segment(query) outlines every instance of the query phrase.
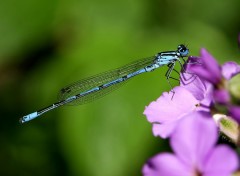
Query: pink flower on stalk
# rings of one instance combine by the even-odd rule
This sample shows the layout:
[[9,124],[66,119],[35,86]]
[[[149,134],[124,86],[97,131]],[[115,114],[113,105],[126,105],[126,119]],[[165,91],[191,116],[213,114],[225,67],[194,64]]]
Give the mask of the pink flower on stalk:
[[197,60],[202,64],[191,64],[187,66],[187,70],[190,72],[194,73],[203,80],[204,80],[210,83],[214,88],[214,99],[218,102],[223,104],[229,102],[230,96],[227,90],[226,89],[226,81],[229,80],[236,75],[240,73],[240,66],[234,62],[226,62],[224,65],[220,66],[215,59],[210,53],[208,53],[206,49],[202,48],[200,51],[200,57],[189,57],[190,63],[192,59],[193,61]]
[[213,89],[213,96],[214,102],[225,105],[228,107],[229,112],[235,120],[237,120],[240,124],[240,115],[237,113],[235,113],[237,108],[240,108],[239,106],[232,106],[231,103],[231,97],[228,88],[228,81],[234,77],[236,75],[240,73],[240,67],[237,63],[233,62],[227,62],[221,66],[220,66],[212,55],[208,53],[206,49],[204,49],[204,48],[200,50],[200,57],[190,57],[189,60],[194,60],[194,61],[198,60],[201,64],[192,64],[187,66],[187,70],[190,72],[194,73],[203,80],[207,81],[208,82],[212,85]]
[[239,166],[238,158],[236,154],[232,149],[225,145],[215,145],[217,141],[218,136],[217,127],[211,119],[207,117],[206,113],[194,112],[187,115],[179,124],[170,139],[170,143],[174,153],[162,153],[155,156],[149,160],[144,166],[142,171],[144,176],[188,176],[198,175],[205,176],[215,175],[220,176],[228,176],[234,172]]

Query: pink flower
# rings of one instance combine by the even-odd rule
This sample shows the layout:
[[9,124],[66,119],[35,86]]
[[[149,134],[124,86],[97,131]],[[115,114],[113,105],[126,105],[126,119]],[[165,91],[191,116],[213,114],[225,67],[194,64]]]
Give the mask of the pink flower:
[[187,115],[178,125],[170,139],[170,143],[174,153],[162,153],[155,156],[148,161],[144,166],[142,171],[144,176],[191,176],[195,175],[208,176],[212,175],[213,176],[228,176],[234,172],[239,166],[238,158],[236,154],[232,149],[225,145],[215,145],[217,141],[218,135],[217,128],[213,121],[209,118],[208,118],[206,113],[193,112]]
[[231,97],[226,89],[225,80],[229,80],[234,76],[240,73],[240,66],[234,62],[227,62],[221,66],[219,65],[215,59],[211,54],[206,51],[208,50],[204,49],[204,48],[200,50],[200,57],[189,57],[189,61],[193,60],[194,61],[198,60],[199,63],[202,63],[200,64],[192,64],[187,66],[187,70],[190,72],[194,73],[203,80],[209,82],[214,88],[214,98],[217,102],[222,103],[227,103]]
[[240,109],[240,106],[232,105],[231,102],[231,97],[230,93],[228,89],[228,81],[230,80],[236,75],[240,73],[240,66],[236,63],[231,61],[225,63],[221,66],[220,66],[212,55],[208,53],[206,49],[201,49],[200,53],[200,57],[190,57],[189,60],[195,62],[196,60],[202,64],[191,64],[187,66],[187,70],[190,72],[194,73],[203,80],[208,82],[213,88],[213,92],[212,94],[214,103],[217,104],[225,105],[232,116],[232,117],[240,123],[240,116],[237,112],[236,109]]

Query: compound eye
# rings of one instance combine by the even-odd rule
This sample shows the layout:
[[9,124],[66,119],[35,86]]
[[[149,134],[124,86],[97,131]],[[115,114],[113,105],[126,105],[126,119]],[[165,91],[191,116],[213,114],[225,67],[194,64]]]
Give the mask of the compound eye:
[[185,52],[186,50],[186,48],[182,48],[181,47],[180,52]]
[[189,51],[185,45],[182,44],[178,46],[178,51],[181,55],[182,56],[187,56],[189,52]]

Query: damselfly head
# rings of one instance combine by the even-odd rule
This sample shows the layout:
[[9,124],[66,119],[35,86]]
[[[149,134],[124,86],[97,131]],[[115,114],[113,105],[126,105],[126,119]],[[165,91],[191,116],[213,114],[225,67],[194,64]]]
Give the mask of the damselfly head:
[[177,50],[182,57],[184,57],[188,55],[189,54],[189,50],[185,45],[181,44],[179,45]]

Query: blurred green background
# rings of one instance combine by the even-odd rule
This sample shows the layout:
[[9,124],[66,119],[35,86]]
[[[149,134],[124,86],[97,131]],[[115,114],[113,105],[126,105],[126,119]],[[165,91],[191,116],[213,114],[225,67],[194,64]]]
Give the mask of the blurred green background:
[[154,55],[158,52],[168,50],[175,50],[178,44],[183,43],[187,44],[192,55],[198,55],[200,47],[205,47],[221,62],[239,59],[239,50],[237,46],[237,36],[240,29],[240,0],[221,1],[213,0],[192,1],[142,0],[123,1],[71,0],[36,1],[28,0],[10,0],[0,2],[0,115],[1,119],[0,136],[0,175],[49,176],[59,175],[78,176],[130,176],[141,175],[141,168],[146,160],[160,151],[168,150],[167,142],[152,136],[151,125],[142,114],[145,106],[160,96],[163,91],[168,91],[169,87],[164,77],[166,67],[137,77],[120,89],[103,98],[82,106],[66,106],[50,112],[33,121],[22,125],[17,122],[20,117],[56,102],[58,90],[68,84],[86,77],[124,65],[135,60]]

